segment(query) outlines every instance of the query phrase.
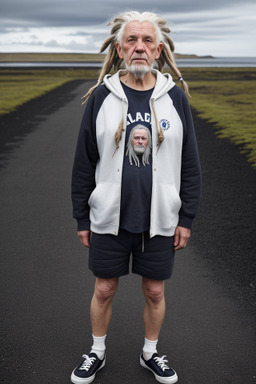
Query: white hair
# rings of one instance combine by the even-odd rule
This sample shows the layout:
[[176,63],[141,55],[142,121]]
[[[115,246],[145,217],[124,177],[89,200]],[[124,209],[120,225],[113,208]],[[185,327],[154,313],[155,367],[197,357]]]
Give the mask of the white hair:
[[158,25],[159,20],[159,16],[153,13],[147,12],[140,13],[136,11],[132,11],[126,13],[122,15],[123,17],[123,22],[116,36],[116,41],[117,41],[121,44],[123,34],[125,26],[129,23],[133,21],[137,21],[141,23],[144,22],[149,22],[154,25],[157,35],[157,44],[164,41],[163,40],[163,36],[160,29]]

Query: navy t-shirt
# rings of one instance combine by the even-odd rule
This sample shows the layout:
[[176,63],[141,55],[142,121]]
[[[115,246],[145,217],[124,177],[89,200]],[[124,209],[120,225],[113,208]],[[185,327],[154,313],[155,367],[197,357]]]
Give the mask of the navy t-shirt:
[[138,156],[139,160],[139,166],[133,161],[130,163],[127,153],[127,145],[131,130],[138,125],[142,125],[149,129],[151,135],[151,119],[149,102],[153,89],[145,91],[138,91],[130,88],[122,83],[123,88],[127,97],[129,105],[127,115],[127,124],[122,179],[121,209],[120,218],[120,228],[121,228],[133,233],[140,233],[149,230],[150,222],[150,209],[151,201],[152,179],[152,159],[150,153],[149,160],[149,164],[143,165],[141,154]]

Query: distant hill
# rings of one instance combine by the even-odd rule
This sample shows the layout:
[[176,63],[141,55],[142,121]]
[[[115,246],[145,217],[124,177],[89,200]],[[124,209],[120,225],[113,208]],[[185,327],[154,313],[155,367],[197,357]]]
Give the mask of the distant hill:
[[175,60],[176,59],[200,59],[198,58],[203,59],[213,59],[214,57],[210,55],[200,56],[199,56],[195,54],[186,54],[174,53]]
[[[104,62],[105,54],[90,53],[86,54],[80,53],[0,53],[0,62]],[[211,56],[198,56],[194,54],[183,54],[175,53],[174,55],[176,59],[185,59],[208,58],[214,58]]]

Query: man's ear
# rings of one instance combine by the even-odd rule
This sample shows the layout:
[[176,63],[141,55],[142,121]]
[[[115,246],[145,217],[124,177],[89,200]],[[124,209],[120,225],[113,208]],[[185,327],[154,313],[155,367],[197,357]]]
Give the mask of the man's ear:
[[120,59],[123,59],[122,55],[122,51],[121,46],[119,42],[116,42],[116,48],[118,55]]
[[160,56],[163,48],[163,44],[161,43],[158,45],[156,57],[155,59],[158,59]]

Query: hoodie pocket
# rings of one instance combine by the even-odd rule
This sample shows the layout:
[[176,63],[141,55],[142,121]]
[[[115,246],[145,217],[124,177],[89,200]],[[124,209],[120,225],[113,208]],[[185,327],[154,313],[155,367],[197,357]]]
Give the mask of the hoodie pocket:
[[110,224],[119,225],[120,200],[120,185],[112,183],[99,183],[92,193],[89,199],[88,203],[90,207],[90,219],[93,224],[97,226],[106,226]]
[[178,193],[176,189],[172,185],[168,184],[162,184],[157,187],[155,205],[154,210],[154,214],[157,219],[156,220],[158,226],[168,229],[176,226],[178,221],[178,215],[181,205],[181,201]]

